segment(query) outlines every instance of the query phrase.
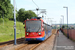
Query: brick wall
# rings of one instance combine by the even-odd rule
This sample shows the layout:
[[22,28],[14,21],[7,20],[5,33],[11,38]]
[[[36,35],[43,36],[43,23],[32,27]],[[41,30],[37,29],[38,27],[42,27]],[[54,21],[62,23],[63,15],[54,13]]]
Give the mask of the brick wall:
[[[74,41],[75,39],[75,29],[68,29],[69,37],[73,39]],[[67,33],[67,29],[63,29],[63,31],[66,35]]]

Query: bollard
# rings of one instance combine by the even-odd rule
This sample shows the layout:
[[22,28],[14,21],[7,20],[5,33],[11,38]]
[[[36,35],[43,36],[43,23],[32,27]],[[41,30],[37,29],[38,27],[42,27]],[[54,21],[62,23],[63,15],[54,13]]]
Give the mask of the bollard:
[[67,37],[69,40],[69,33],[67,33]]

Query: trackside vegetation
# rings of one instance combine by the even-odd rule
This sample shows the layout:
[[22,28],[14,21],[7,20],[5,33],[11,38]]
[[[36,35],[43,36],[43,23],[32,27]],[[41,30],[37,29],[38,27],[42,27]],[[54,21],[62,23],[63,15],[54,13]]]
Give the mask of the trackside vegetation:
[[[10,21],[5,22],[7,21],[4,21],[4,26],[2,21],[0,24],[0,42],[4,42],[7,41],[15,39],[14,38],[14,26],[13,28],[14,24],[14,21],[8,20]],[[22,22],[18,22],[17,20],[16,25],[16,37],[18,38],[25,37],[25,31],[24,26]]]
[[[13,12],[14,12],[14,6],[11,4],[11,0],[0,0],[0,42],[5,42],[5,41],[13,40],[14,39],[14,27],[13,26],[14,26],[14,13]],[[24,8],[21,8],[19,10],[16,9],[15,11],[16,11],[16,36],[17,38],[20,38],[25,36],[25,29],[24,29],[24,25],[23,25],[24,20],[32,18],[32,17],[37,17],[37,15],[33,11],[30,10],[25,10]],[[16,7],[17,8],[17,7]]]

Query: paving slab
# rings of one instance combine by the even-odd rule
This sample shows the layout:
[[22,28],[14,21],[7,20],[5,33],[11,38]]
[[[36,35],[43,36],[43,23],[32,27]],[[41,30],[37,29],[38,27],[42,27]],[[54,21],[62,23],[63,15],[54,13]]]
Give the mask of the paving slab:
[[66,37],[66,36],[62,34],[64,33],[59,32],[59,37],[57,34],[56,38],[54,50],[75,50],[75,42],[74,42]]

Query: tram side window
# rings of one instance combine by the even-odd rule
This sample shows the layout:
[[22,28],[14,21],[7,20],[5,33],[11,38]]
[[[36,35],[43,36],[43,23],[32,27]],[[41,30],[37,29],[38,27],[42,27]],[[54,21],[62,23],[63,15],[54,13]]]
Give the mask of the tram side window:
[[43,26],[45,31],[46,31],[46,25],[47,24],[43,23],[45,25]]
[[48,28],[49,31],[51,29],[49,25]]
[[47,31],[51,30],[51,29],[50,25],[47,25]]

